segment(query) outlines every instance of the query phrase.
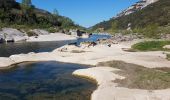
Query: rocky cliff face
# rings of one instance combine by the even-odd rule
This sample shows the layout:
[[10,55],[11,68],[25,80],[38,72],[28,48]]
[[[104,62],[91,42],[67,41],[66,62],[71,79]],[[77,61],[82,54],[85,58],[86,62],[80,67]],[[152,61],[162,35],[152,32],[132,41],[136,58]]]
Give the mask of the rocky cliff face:
[[123,16],[128,15],[142,9],[151,4],[158,1],[159,0],[142,0],[138,2],[137,2],[133,5],[123,11],[116,16],[119,17]]

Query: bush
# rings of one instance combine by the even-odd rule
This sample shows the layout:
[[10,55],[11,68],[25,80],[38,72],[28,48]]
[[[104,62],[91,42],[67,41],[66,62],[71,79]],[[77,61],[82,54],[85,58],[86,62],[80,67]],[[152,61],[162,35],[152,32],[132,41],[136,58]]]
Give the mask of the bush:
[[144,41],[146,42],[141,42],[133,45],[132,48],[133,49],[137,51],[157,51],[161,50],[165,51],[167,49],[163,49],[163,46],[168,45],[170,45],[170,41]]
[[55,28],[51,27],[46,30],[50,33],[56,33],[58,30]]
[[160,33],[158,29],[159,26],[156,24],[149,24],[151,25],[147,25],[146,28],[143,29],[142,34],[143,35],[146,37],[153,38],[159,38],[160,37]]
[[170,60],[170,54],[167,54],[167,59]]
[[31,31],[28,31],[27,34],[29,36],[38,36],[35,32]]
[[159,27],[159,30],[161,34],[170,34],[170,30],[169,32],[170,28],[170,26],[166,26],[164,27]]

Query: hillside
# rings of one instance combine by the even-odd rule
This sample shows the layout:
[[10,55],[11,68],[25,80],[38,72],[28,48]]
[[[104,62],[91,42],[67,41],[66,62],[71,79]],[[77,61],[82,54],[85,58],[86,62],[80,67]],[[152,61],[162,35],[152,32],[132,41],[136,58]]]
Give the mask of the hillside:
[[151,4],[156,2],[160,0],[141,0],[137,2],[126,9],[121,12],[122,13],[117,14],[117,17],[120,17],[128,15],[142,9],[146,7]]
[[152,4],[151,4],[144,8],[128,15],[123,16],[110,19],[110,20],[102,22],[92,27],[93,30],[95,30],[99,28],[104,28],[105,32],[107,30],[115,30],[115,29],[119,30],[123,30],[128,28],[128,25],[130,22],[132,30],[133,29],[143,29],[148,27],[149,26],[153,26],[164,27],[170,25],[170,0],[160,0],[156,2]]
[[65,29],[79,27],[79,26],[74,24],[74,22],[70,19],[66,17],[62,16],[60,16],[57,12],[53,14],[47,11],[40,9],[39,9],[32,5],[28,6],[17,3],[15,0],[0,0],[0,27],[7,27],[22,28],[47,28],[54,27],[58,29]]

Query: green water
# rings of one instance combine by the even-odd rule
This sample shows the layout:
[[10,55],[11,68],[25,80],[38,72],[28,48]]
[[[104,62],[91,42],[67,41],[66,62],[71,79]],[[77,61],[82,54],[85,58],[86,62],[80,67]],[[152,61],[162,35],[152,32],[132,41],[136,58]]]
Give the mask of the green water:
[[78,69],[87,68],[85,65],[71,64],[56,62],[37,62],[35,63],[24,63],[16,65],[11,69],[1,70],[0,73],[0,100],[90,100],[90,96],[92,92],[96,89],[96,85],[92,82],[84,79],[81,79],[77,77],[71,75],[74,70]]

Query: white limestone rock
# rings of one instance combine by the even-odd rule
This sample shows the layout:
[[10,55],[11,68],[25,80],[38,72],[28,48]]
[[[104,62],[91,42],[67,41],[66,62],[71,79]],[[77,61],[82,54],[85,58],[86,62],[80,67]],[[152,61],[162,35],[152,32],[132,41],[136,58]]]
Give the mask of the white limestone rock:
[[30,30],[36,33],[34,34],[41,35],[48,35],[49,33],[50,32],[40,29],[33,29],[35,30]]
[[15,63],[14,61],[9,58],[1,57],[0,58],[0,68],[4,68],[11,65]]
[[166,49],[170,49],[170,45],[166,45],[162,48]]
[[16,29],[10,28],[2,28],[2,31],[0,31],[0,38],[1,38],[7,41],[9,40],[10,41],[14,41],[12,40],[16,41],[14,42],[23,41],[27,39],[27,34],[20,31]]

